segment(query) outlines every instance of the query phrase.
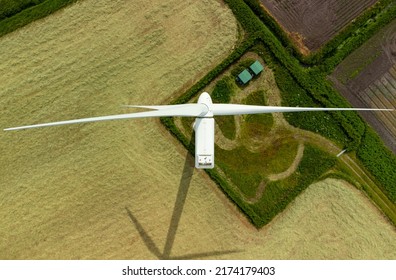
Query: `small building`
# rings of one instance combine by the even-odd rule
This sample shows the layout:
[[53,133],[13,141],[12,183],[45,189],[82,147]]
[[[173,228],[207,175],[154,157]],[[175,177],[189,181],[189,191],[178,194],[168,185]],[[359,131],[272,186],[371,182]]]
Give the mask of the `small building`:
[[238,76],[238,81],[244,85],[248,83],[253,77],[251,73],[246,69],[242,71]]
[[253,64],[251,64],[249,68],[250,68],[251,72],[256,76],[263,71],[264,68],[259,61],[256,60]]

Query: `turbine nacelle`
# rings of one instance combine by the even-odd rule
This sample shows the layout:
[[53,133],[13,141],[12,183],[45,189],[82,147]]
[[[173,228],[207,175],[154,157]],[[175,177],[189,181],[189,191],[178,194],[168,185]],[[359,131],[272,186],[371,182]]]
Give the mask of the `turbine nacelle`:
[[209,94],[210,93],[204,92],[199,96],[197,104],[203,104],[207,106],[208,110],[204,117],[212,117],[214,116],[212,111],[213,107],[213,103],[211,98]]

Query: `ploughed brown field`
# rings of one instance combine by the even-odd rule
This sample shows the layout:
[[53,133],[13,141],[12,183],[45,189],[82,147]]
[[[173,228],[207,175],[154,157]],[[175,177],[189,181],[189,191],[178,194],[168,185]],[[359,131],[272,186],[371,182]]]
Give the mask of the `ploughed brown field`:
[[291,36],[299,45],[303,53],[316,50],[329,40],[353,19],[359,15],[366,9],[376,3],[379,0],[352,0],[348,1],[340,0],[260,0],[263,6]]
[[[356,107],[392,108],[396,108],[396,20],[394,20],[344,60],[336,69],[330,77],[337,89]],[[365,112],[361,114],[379,134],[390,149],[396,154],[396,112]]]

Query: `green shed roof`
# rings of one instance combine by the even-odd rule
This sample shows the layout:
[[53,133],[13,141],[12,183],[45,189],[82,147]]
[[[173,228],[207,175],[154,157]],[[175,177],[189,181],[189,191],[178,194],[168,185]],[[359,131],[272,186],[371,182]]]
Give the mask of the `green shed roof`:
[[252,76],[248,70],[246,68],[245,70],[241,72],[238,76],[239,80],[244,84],[248,83],[252,78]]
[[264,68],[259,61],[256,60],[253,64],[250,65],[250,68],[252,72],[256,75],[257,75],[261,72],[262,72]]

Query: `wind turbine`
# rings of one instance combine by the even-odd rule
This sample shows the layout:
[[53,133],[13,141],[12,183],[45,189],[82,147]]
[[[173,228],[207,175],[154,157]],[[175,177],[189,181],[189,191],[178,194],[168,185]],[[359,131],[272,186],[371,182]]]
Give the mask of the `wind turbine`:
[[152,109],[149,111],[134,113],[104,116],[78,119],[54,122],[7,128],[3,131],[8,131],[62,125],[104,121],[151,117],[172,117],[176,116],[183,117],[196,117],[193,127],[195,131],[195,167],[199,169],[209,169],[214,167],[214,137],[215,133],[214,116],[253,114],[285,112],[322,111],[392,111],[395,109],[346,108],[330,108],[308,107],[293,107],[267,106],[232,104],[219,104],[213,103],[211,97],[207,92],[203,92],[200,96],[197,103],[188,104],[172,105],[144,106],[127,105],[126,107]]

